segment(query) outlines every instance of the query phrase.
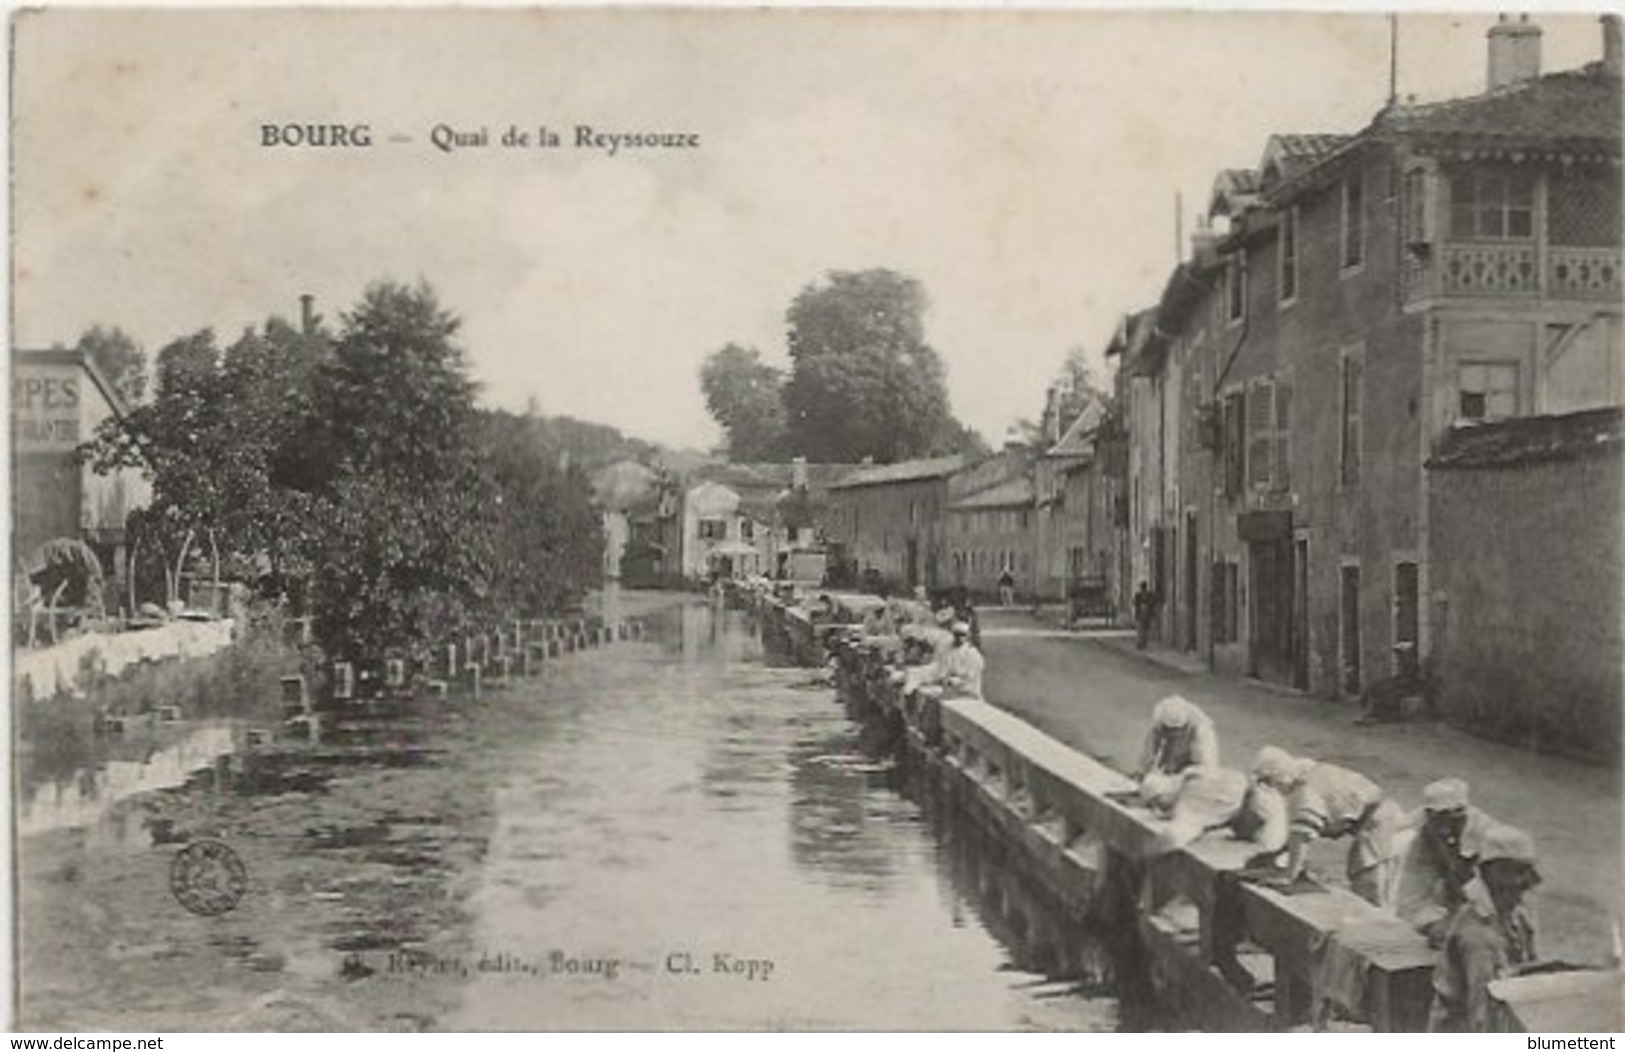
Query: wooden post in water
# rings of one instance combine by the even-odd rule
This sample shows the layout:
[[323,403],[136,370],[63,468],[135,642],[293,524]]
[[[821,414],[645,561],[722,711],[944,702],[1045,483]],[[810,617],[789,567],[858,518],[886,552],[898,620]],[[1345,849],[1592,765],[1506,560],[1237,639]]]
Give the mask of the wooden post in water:
[[470,661],[467,666],[467,671],[472,697],[477,700],[481,697],[482,679],[482,668],[480,663]]

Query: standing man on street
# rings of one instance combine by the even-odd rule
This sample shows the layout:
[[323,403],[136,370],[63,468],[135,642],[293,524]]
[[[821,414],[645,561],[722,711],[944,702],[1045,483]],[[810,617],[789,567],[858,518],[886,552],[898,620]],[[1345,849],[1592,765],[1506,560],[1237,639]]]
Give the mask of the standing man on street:
[[1002,571],[997,582],[999,588],[1001,607],[1007,609],[1014,605],[1014,590],[1015,580],[1010,569],[1007,565]]
[[1156,600],[1147,583],[1142,580],[1132,599],[1133,613],[1136,629],[1136,648],[1143,650],[1147,648],[1156,608]]

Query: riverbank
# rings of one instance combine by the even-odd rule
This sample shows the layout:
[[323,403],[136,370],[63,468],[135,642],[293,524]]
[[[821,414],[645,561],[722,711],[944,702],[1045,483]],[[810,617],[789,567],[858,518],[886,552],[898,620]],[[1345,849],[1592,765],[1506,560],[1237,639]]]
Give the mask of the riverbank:
[[[419,701],[338,726],[316,743],[250,744],[242,727],[230,766],[203,769],[182,786],[118,800],[94,823],[28,836],[17,852],[20,1029],[202,1031],[421,1030],[434,1028],[459,1002],[463,985],[442,975],[405,971],[374,982],[393,948],[427,959],[474,959],[467,906],[491,837],[494,795],[531,734],[546,667],[523,688],[486,690],[481,698]],[[208,836],[226,841],[247,870],[247,891],[236,910],[211,919],[187,912],[169,891],[169,866],[182,841]],[[659,598],[626,595],[646,614],[690,599],[675,593]],[[567,660],[613,660],[612,651],[597,651]]]

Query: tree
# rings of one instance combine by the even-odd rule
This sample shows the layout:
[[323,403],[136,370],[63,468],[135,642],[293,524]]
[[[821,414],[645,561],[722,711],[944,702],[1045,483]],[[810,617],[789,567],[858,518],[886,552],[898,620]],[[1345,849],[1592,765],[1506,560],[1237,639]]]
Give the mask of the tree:
[[371,660],[395,650],[425,655],[428,644],[464,630],[487,614],[497,489],[480,467],[473,390],[462,349],[452,341],[460,321],[441,307],[431,288],[382,282],[369,286],[357,308],[344,314],[332,355],[314,369],[313,417],[305,424],[302,441],[324,441],[324,459],[307,480],[319,502],[324,525],[316,540],[312,590],[318,641],[329,656]]
[[790,443],[796,452],[818,461],[855,461],[869,455],[882,463],[929,454],[942,443],[952,422],[941,359],[923,338],[923,315],[928,302],[922,286],[913,279],[882,268],[858,272],[832,272],[824,283],[806,286],[794,299],[787,316],[792,371],[783,393]]
[[708,357],[701,369],[701,385],[709,412],[724,430],[728,458],[734,462],[776,460],[786,455],[786,419],[782,394],[784,377],[781,371],[763,362],[758,351],[729,343]]
[[145,355],[139,345],[120,328],[95,325],[81,335],[75,347],[76,351],[86,354],[128,407],[140,403],[145,394],[147,380]]
[[241,484],[244,465],[235,457],[236,446],[231,437],[231,401],[220,370],[220,357],[213,332],[206,329],[168,343],[156,356],[156,392],[152,402],[135,407],[123,418],[109,417],[79,453],[99,470],[145,468],[153,481],[153,499],[142,520],[142,528],[134,543],[140,555],[161,554],[165,572],[165,599],[172,602],[179,598],[180,577],[200,540],[217,550],[217,533]]
[[579,601],[588,590],[602,583],[604,541],[601,518],[593,505],[589,480],[577,459],[565,468],[558,444],[549,437],[544,421],[497,412],[481,413],[481,459],[494,484],[499,512],[495,520],[492,599],[499,609],[521,611],[555,610]]

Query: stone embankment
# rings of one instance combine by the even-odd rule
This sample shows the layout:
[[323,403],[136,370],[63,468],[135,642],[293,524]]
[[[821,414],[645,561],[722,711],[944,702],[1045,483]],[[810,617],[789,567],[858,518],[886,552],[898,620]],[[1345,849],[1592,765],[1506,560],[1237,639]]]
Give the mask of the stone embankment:
[[[1010,848],[1008,858],[1035,878],[1075,919],[1099,929],[1131,929],[1133,939],[1118,960],[1137,963],[1143,981],[1160,1007],[1187,1025],[1208,1030],[1254,1031],[1355,1026],[1381,1031],[1416,1031],[1426,1028],[1436,953],[1408,926],[1342,888],[1314,886],[1283,891],[1249,882],[1242,876],[1253,846],[1215,832],[1180,847],[1167,823],[1139,804],[1130,778],[1048,736],[1012,714],[978,699],[937,700],[925,692],[905,693],[899,640],[826,621],[792,600],[761,589],[735,588],[732,599],[756,612],[765,636],[800,663],[833,665],[838,695],[852,717],[869,725],[963,815]],[[1620,974],[1588,971],[1505,980],[1496,985],[1502,1023],[1510,1029],[1566,1030],[1613,1029],[1595,1022],[1618,1014]],[[858,613],[837,596],[844,621]]]

